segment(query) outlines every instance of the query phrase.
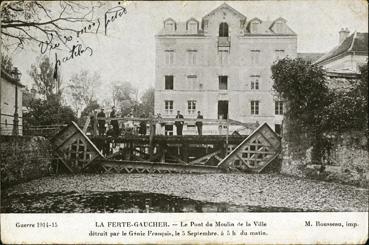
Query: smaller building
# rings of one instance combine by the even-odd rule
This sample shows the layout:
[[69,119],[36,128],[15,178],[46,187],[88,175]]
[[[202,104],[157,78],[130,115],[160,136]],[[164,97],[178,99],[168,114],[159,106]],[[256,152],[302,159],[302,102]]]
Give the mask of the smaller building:
[[339,33],[339,42],[338,46],[337,46],[314,62],[314,64],[322,66],[326,72],[328,76],[354,76],[360,73],[359,67],[367,62],[368,62],[368,33],[353,32],[351,35],[348,29],[343,29],[343,27]]
[[20,73],[17,68],[9,72],[2,68],[1,71],[0,94],[0,135],[23,135],[22,110],[22,89],[25,86],[20,83]]

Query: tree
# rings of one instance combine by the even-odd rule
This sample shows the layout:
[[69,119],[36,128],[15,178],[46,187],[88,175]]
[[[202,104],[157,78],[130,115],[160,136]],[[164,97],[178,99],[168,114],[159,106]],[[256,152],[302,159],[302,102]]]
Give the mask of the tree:
[[121,111],[122,116],[125,116],[129,114],[133,111],[134,111],[137,106],[138,102],[136,96],[137,98],[137,94],[138,90],[132,86],[132,84],[128,82],[121,82],[117,81],[113,83],[112,88],[112,99],[113,105],[118,107],[122,110]]
[[116,105],[121,102],[126,100],[131,101],[135,100],[135,96],[137,93],[137,89],[133,87],[131,83],[127,82],[123,82],[115,81],[112,86],[112,91],[113,105]]
[[281,97],[287,100],[286,112],[285,115],[290,124],[298,127],[306,133],[307,133],[312,140],[313,146],[313,161],[320,161],[324,151],[325,142],[324,135],[325,124],[324,126],[324,110],[330,103],[329,91],[325,81],[324,73],[321,67],[313,65],[309,62],[299,58],[295,59],[285,58],[280,60],[272,66],[272,77],[274,81],[273,88],[279,93]]
[[89,103],[91,104],[89,104],[85,107],[81,113],[81,118],[85,118],[86,116],[90,116],[92,112],[100,108],[100,107],[99,103],[95,100],[94,100]]
[[360,68],[361,72],[359,79],[351,80],[352,88],[350,89],[330,91],[330,96],[331,102],[324,110],[323,124],[327,133],[335,134],[353,130],[362,131],[368,131],[368,68],[367,64]]
[[1,68],[8,72],[9,74],[13,69],[13,63],[11,57],[5,54],[1,54],[2,58],[1,56]]
[[31,100],[29,106],[28,111],[23,114],[23,123],[25,128],[32,126],[48,125],[63,124],[67,124],[72,121],[76,120],[76,116],[71,108],[67,106],[63,106],[61,103],[60,95],[51,95],[47,100],[39,99],[35,99]]
[[78,73],[73,74],[71,78],[69,83],[67,92],[71,97],[72,103],[71,101],[73,107],[77,114],[82,111],[82,110],[93,102],[96,98],[96,91],[98,87],[101,83],[101,77],[99,73],[95,72],[91,75],[87,70],[83,70]]
[[312,161],[321,162],[322,157],[325,152],[329,153],[329,149],[331,145],[328,135],[333,134],[338,134],[355,130],[364,131],[368,132],[368,116],[367,112],[368,108],[368,77],[367,73],[368,65],[361,67],[361,73],[360,78],[351,82],[351,89],[328,90],[327,83],[322,68],[314,65],[301,59],[292,59],[286,58],[279,61],[272,66],[272,77],[274,80],[274,89],[284,98],[288,101],[287,105],[286,118],[289,126],[295,130],[297,129],[302,130],[299,132],[293,131],[286,135],[288,137],[295,133],[306,133],[313,144]]
[[154,97],[155,89],[153,88],[150,88],[146,89],[141,97],[141,102],[139,105],[139,115],[140,117],[142,113],[143,114],[147,117],[151,114],[155,113],[154,112]]
[[8,1],[1,4],[1,33],[4,46],[8,49],[13,46],[23,49],[26,42],[32,42],[40,45],[45,44],[56,45],[60,43],[67,46],[67,37],[72,34],[77,36],[84,32],[93,32],[92,28],[87,28],[83,31],[81,25],[90,26],[95,26],[96,22],[94,15],[96,8],[100,8],[103,4],[99,2],[92,1],[88,2],[64,1],[58,1],[57,3],[37,1]]
[[33,80],[34,84],[36,85],[37,91],[39,94],[43,95],[45,99],[49,98],[50,96],[55,94],[56,93],[55,89],[57,84],[56,85],[56,80],[54,76],[54,67],[53,63],[51,63],[49,58],[46,56],[42,56],[37,64],[32,64],[30,69],[29,74]]

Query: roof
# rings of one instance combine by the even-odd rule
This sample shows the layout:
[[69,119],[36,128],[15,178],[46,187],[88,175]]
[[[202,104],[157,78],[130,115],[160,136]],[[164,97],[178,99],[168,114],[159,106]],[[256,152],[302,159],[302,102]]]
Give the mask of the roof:
[[[288,35],[288,36],[292,35],[296,36],[297,34],[288,26],[286,24],[283,33],[276,33],[272,28],[275,22],[280,21],[287,22],[286,20],[280,17],[273,21],[263,21],[256,17],[252,18],[250,21],[246,21],[246,16],[236,10],[224,2],[223,4],[219,6],[206,15],[201,19],[203,20],[202,24],[204,23],[204,19],[206,19],[218,11],[221,11],[222,9],[226,9],[234,14],[240,18],[241,22],[241,30],[244,31],[244,36],[257,35]],[[191,18],[185,22],[176,22],[176,30],[169,32],[165,30],[165,27],[156,35],[161,36],[204,36],[204,31],[199,28],[197,33],[189,32],[186,27],[186,23],[191,20],[198,21],[194,18]],[[250,23],[254,21],[259,21],[258,29],[257,33],[250,33]],[[168,20],[175,21],[171,18],[168,18],[163,22],[170,21]]]
[[229,10],[240,18],[242,19],[246,19],[246,16],[245,16],[241,13],[226,3],[223,3],[223,4],[219,6],[203,17],[203,19],[207,18],[212,15],[216,12],[222,9],[224,9],[224,8]]
[[352,52],[362,52],[367,54],[368,52],[368,33],[364,33],[354,32],[341,43],[330,51],[317,60],[315,63],[316,64],[322,63],[335,58],[344,54]]
[[[185,22],[175,22],[176,24],[176,30],[173,32],[169,32],[169,33],[165,31],[165,28],[164,28],[156,35],[175,36],[180,36],[184,35],[189,36],[203,36],[203,31],[200,29],[198,29],[197,33],[195,33],[189,32],[191,31],[187,29],[187,22],[191,20],[197,20],[193,18],[192,18]],[[166,19],[167,22],[170,19]]]
[[[283,33],[276,33],[272,30],[272,26],[275,21],[263,21],[257,18],[254,18],[247,22],[245,35],[296,35],[296,33],[294,32],[286,25]],[[251,22],[255,20],[256,19],[261,21],[258,26],[258,32],[256,33],[251,33],[250,26]]]
[[312,63],[316,61],[325,54],[323,53],[297,53],[297,57],[300,58],[302,58],[304,60],[312,62]]
[[25,87],[20,81],[20,80],[15,78],[8,73],[8,72],[3,69],[5,68],[1,68],[1,78],[2,78],[9,82],[19,86],[21,87]]

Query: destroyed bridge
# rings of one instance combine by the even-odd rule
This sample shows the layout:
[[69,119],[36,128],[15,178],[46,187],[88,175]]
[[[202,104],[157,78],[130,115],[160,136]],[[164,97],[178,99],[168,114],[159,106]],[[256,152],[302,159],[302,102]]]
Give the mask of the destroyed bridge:
[[[256,125],[245,124],[229,119],[214,120],[210,119],[201,119],[204,125],[218,124],[227,129],[225,135],[155,135],[155,125],[159,123],[173,123],[180,120],[186,123],[194,121],[197,119],[149,118],[102,118],[109,123],[112,119],[121,122],[136,122],[145,121],[150,129],[148,135],[125,134],[115,137],[97,136],[97,117],[92,123],[89,118],[82,129],[73,121],[51,137],[55,155],[62,165],[71,173],[88,172],[113,173],[204,173],[241,172],[260,173],[269,166],[277,164],[281,147],[281,138],[273,131],[268,124]],[[230,125],[242,125],[250,130],[250,135],[229,134]],[[87,134],[87,128],[91,128],[92,133]]]

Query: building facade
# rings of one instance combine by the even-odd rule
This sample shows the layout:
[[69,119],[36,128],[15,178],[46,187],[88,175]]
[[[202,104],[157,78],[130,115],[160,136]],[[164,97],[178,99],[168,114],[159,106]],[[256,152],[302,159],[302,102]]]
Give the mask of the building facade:
[[[266,122],[273,128],[279,131],[283,116],[283,104],[272,90],[271,67],[274,61],[285,56],[295,58],[297,54],[297,36],[288,26],[285,19],[279,18],[273,21],[263,21],[257,18],[250,19],[228,5],[224,3],[202,18],[201,22],[192,17],[183,23],[170,18],[165,20],[163,28],[156,36],[156,70],[155,93],[155,114],[160,113],[162,117],[175,117],[177,110],[181,111],[185,118],[196,118],[197,111],[201,111],[205,119],[231,119],[245,123],[261,123]],[[219,129],[210,127],[204,127],[204,134],[219,134]],[[194,125],[185,125],[184,132],[190,134],[195,132]],[[167,125],[165,131],[168,135],[172,133],[172,125]]]
[[23,135],[22,124],[22,89],[24,86],[20,82],[19,75],[20,73],[16,70],[13,71],[15,72],[9,73],[3,69],[1,70],[0,93],[0,135]]
[[339,38],[338,45],[315,61],[314,64],[321,66],[324,70],[328,87],[333,90],[341,90],[352,89],[354,84],[356,84],[356,80],[360,78],[360,66],[361,66],[368,62],[368,33],[354,32],[350,34],[349,30],[342,28],[339,34]]
[[356,31],[350,34],[350,32],[347,28],[345,29],[342,28],[339,34],[339,40],[338,45],[318,59],[314,64],[322,66],[324,70],[328,73],[344,75],[351,75],[360,74],[359,67],[367,62],[368,62],[368,33],[361,33]]

